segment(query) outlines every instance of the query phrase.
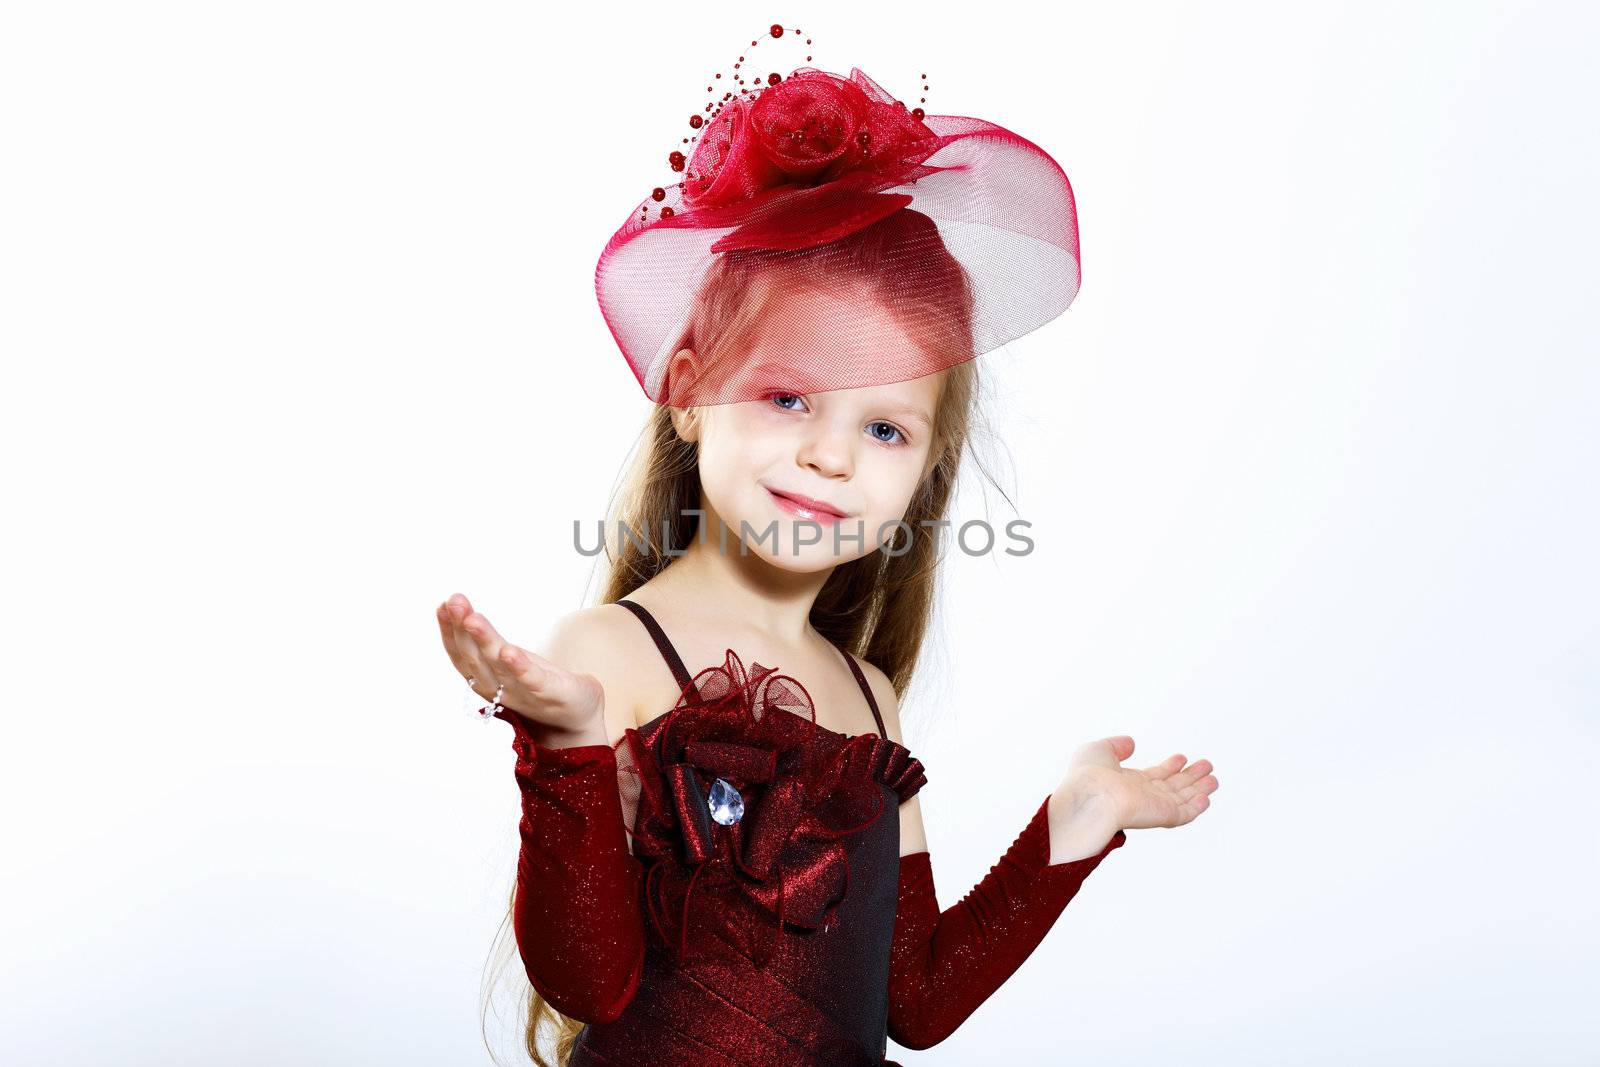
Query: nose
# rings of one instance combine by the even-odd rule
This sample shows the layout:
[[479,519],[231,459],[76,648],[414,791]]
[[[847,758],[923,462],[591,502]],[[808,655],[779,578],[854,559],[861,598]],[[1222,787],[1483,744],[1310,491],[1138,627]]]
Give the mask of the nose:
[[803,439],[796,460],[803,466],[816,472],[819,476],[832,479],[847,478],[853,472],[854,456],[854,442],[847,428],[830,420],[818,419]]

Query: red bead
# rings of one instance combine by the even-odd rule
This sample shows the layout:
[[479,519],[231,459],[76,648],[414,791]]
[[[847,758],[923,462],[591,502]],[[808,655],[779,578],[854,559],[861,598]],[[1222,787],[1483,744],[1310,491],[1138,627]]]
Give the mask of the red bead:
[[661,209],[661,218],[667,218],[671,217],[676,213],[672,207],[668,206]]
[[664,188],[658,187],[653,189],[651,195],[654,200],[658,202],[663,200],[666,194]]
[[698,128],[702,126],[704,121],[703,117],[698,114],[690,115],[689,124],[692,128]]
[[920,121],[924,118],[925,112],[921,107],[912,109],[911,114],[914,118]]
[[769,74],[767,80],[768,84],[774,86],[780,83],[781,77],[779,73],[774,72]]
[[774,38],[780,38],[783,33],[783,27],[778,24],[773,24],[770,29],[770,35]]

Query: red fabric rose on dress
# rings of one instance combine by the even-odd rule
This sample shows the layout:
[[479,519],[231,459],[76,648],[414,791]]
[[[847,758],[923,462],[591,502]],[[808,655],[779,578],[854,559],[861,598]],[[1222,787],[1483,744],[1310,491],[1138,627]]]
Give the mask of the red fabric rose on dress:
[[[848,859],[843,839],[872,825],[888,807],[879,783],[889,749],[906,750],[871,733],[846,739],[815,724],[812,702],[800,682],[755,663],[747,675],[737,654],[729,649],[724,664],[699,673],[671,713],[644,733],[630,729],[617,749],[625,794],[636,785],[639,800],[632,827],[635,854],[649,864],[644,893],[651,921],[664,940],[677,943],[680,956],[686,953],[690,903],[697,888],[732,886],[773,920],[759,963],[768,959],[784,922],[810,928],[833,924],[848,887]],[[727,825],[712,817],[712,795],[728,800],[735,789],[743,814]],[[892,767],[905,781],[921,776],[916,760],[900,760]]]
[[712,245],[713,253],[748,247],[775,250],[812,247],[863,228],[912,202],[909,194],[881,192],[939,169],[921,166],[945,141],[857,68],[847,80],[815,68],[800,68],[779,84],[727,101],[703,133],[688,163],[683,189],[683,207],[695,213],[695,226],[715,226],[722,216],[735,229]]

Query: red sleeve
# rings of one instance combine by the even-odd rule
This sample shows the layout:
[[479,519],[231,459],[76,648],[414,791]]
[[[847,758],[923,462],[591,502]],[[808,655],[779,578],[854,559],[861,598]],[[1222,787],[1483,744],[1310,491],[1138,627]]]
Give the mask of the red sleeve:
[[515,938],[531,984],[551,1006],[568,1017],[591,1023],[614,1021],[637,991],[643,967],[645,939],[641,901],[642,867],[629,850],[621,807],[615,750],[606,744],[550,749],[537,744],[512,711],[499,715],[514,725],[515,775],[521,794],[520,847],[513,915]]
[[929,855],[925,850],[901,857],[898,905],[891,958],[888,1027],[890,1036],[903,1047],[923,1050],[945,1039],[1013,974],[1043,938],[1084,881],[1106,855],[1126,842],[1125,832],[1119,829],[1098,854],[1066,863],[1049,864],[1048,797],[1000,860],[964,898],[941,914],[936,899]]

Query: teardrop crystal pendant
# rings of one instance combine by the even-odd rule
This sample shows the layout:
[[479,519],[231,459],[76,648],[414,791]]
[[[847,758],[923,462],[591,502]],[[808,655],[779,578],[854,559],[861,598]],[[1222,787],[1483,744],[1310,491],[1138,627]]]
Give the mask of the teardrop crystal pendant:
[[712,818],[721,825],[731,825],[740,821],[744,813],[744,806],[741,794],[734,786],[719,777],[714,782],[709,793],[708,804]]

